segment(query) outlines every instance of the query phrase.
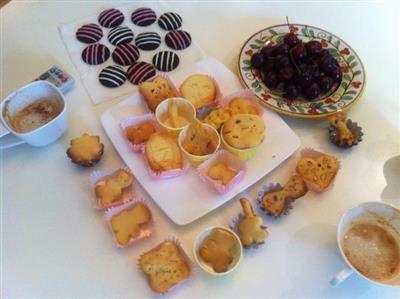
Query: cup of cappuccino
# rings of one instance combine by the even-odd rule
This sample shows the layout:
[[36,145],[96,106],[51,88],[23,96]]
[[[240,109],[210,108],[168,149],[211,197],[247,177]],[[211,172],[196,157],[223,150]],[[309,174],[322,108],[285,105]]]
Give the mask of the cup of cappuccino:
[[348,266],[343,269],[330,281],[331,285],[335,286],[339,284],[352,274],[356,273],[360,276],[369,281],[380,285],[400,287],[400,210],[388,204],[381,202],[365,202],[347,211],[342,217],[339,223],[337,234],[337,240],[340,251]]
[[7,148],[21,144],[25,142],[33,146],[44,146],[57,140],[67,129],[67,111],[64,97],[60,91],[52,84],[46,81],[37,81],[31,83],[12,93],[3,100],[0,105],[0,148]]

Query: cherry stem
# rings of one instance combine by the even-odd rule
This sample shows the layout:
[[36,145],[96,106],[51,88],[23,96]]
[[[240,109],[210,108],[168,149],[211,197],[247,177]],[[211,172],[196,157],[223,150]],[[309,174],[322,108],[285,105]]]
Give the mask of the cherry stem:
[[290,26],[288,16],[286,16],[286,22],[288,26],[290,32]]

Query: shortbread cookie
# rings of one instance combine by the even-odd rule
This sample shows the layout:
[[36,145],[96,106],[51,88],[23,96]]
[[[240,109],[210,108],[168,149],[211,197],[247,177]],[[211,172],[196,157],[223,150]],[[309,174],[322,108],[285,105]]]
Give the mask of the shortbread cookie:
[[114,216],[111,219],[111,226],[116,238],[118,243],[123,246],[128,245],[129,241],[139,236],[141,229],[141,225],[147,224],[151,220],[152,216],[150,210],[146,205],[142,203],[138,203]]
[[230,145],[235,148],[240,149],[244,149],[251,148],[257,146],[264,140],[265,130],[265,126],[263,121],[258,115],[246,114],[238,114],[232,116],[224,125],[222,132],[225,141]]
[[214,180],[219,181],[221,184],[226,185],[237,175],[236,171],[228,167],[225,163],[221,162],[214,165],[208,170],[208,176]]
[[104,145],[100,141],[99,136],[91,136],[85,133],[79,137],[71,140],[70,145],[66,153],[73,163],[86,167],[90,167],[94,165],[99,162],[103,154],[104,149]]
[[251,114],[258,115],[261,113],[260,112],[259,108],[254,105],[251,104],[246,98],[238,97],[233,99],[229,102],[229,107],[232,115],[241,114]]
[[151,121],[146,121],[134,126],[130,126],[125,129],[125,133],[128,140],[133,144],[139,144],[147,141],[156,130],[154,123]]
[[169,135],[162,133],[154,133],[146,143],[145,153],[150,167],[153,171],[158,172],[181,168],[182,166],[182,159],[180,151],[176,141],[172,139]]
[[172,87],[168,83],[166,79],[160,76],[159,76],[150,81],[144,82],[139,85],[139,90],[145,99],[150,110],[154,112],[157,107],[163,100],[176,96],[176,95]]
[[184,98],[192,102],[196,109],[200,108],[214,102],[216,97],[216,87],[213,81],[209,76],[201,74],[196,74],[188,77],[182,84],[180,88],[181,93]]
[[124,190],[132,186],[133,180],[132,175],[128,172],[122,169],[115,172],[115,173],[96,183],[95,188],[95,192],[97,201],[100,207],[104,207],[109,205],[116,201],[121,200]]
[[156,293],[166,293],[170,288],[188,278],[191,274],[190,266],[181,249],[173,241],[165,241],[155,248],[154,248],[142,255],[140,259],[140,267],[145,274],[147,275],[150,287]]

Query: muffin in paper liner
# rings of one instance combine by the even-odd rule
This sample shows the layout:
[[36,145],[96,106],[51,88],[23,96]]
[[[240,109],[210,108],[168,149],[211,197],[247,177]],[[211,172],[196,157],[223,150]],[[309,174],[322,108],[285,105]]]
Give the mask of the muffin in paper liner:
[[[164,78],[167,82],[170,88],[171,88],[174,95],[174,97],[181,97],[181,95],[179,91],[171,79],[166,73],[160,72],[157,71],[156,76],[153,77],[149,80],[147,81],[153,81],[156,77],[160,77]],[[154,114],[155,112],[154,110],[154,112],[150,109],[144,96],[139,92],[146,108],[148,112]]]
[[338,132],[338,128],[332,125],[330,125],[328,130],[329,134],[329,138],[332,143],[339,147],[344,148],[348,148],[353,146],[358,145],[358,143],[362,141],[362,137],[364,134],[361,127],[356,123],[358,122],[354,122],[349,119],[347,119],[346,124],[347,128],[350,130],[353,135],[353,139],[350,143],[346,140],[340,140]]
[[292,204],[294,201],[291,197],[287,197],[285,201],[285,206],[281,214],[277,215],[274,215],[270,213],[265,209],[263,205],[262,200],[265,194],[272,192],[277,192],[283,190],[283,187],[278,183],[269,183],[269,184],[262,186],[259,192],[258,191],[257,201],[259,208],[263,211],[268,215],[275,218],[278,218],[284,215],[288,215],[290,211],[293,207]]
[[300,155],[300,159],[299,161],[304,158],[318,159],[319,157],[324,156],[328,156],[334,159],[337,164],[338,164],[338,168],[336,172],[331,180],[329,185],[325,188],[324,188],[320,186],[316,183],[309,179],[305,177],[300,173],[299,172],[297,167],[296,166],[296,171],[298,174],[304,181],[309,189],[310,190],[317,192],[325,192],[329,190],[333,187],[333,183],[335,178],[341,167],[341,164],[339,160],[335,157],[315,150],[311,148],[306,148],[301,151]]
[[128,127],[133,126],[139,125],[141,123],[147,121],[151,121],[155,126],[156,132],[160,131],[159,125],[154,115],[149,113],[149,114],[140,115],[140,116],[129,117],[123,118],[120,122],[120,126],[123,132],[125,140],[130,148],[131,149],[135,152],[139,152],[143,153],[145,148],[146,142],[135,144],[129,141],[126,135],[126,131],[125,131]]
[[256,107],[259,112],[258,115],[261,116],[263,115],[264,111],[263,107],[260,105],[254,93],[254,92],[249,89],[244,89],[228,95],[224,97],[220,100],[220,107],[225,108],[229,108],[229,105],[231,101],[235,98],[240,97],[246,99],[247,102],[253,106]]
[[123,170],[131,174],[133,180],[133,175],[131,171],[128,167],[124,166],[113,170],[101,170],[95,171],[91,173],[90,178],[91,187],[93,191],[93,195],[92,199],[93,203],[93,208],[100,210],[105,210],[109,208],[123,204],[132,200],[134,193],[134,181],[131,187],[124,190],[120,199],[108,205],[101,206],[98,202],[95,191],[96,183],[120,170]]
[[113,235],[113,238],[117,247],[120,248],[124,248],[141,239],[149,237],[152,233],[153,227],[153,219],[151,218],[148,223],[144,224],[140,224],[140,233],[136,238],[131,238],[127,244],[125,245],[119,243],[113,230],[111,222],[112,218],[117,215],[124,211],[129,209],[140,203],[146,205],[151,215],[151,211],[147,204],[146,200],[139,198],[134,197],[132,200],[119,206],[110,208],[106,211],[104,215],[107,223]]
[[185,150],[184,146],[183,148],[183,143],[186,137],[188,126],[183,129],[180,133],[178,139],[178,144],[181,151],[185,157],[190,163],[192,166],[196,167],[213,156],[218,150],[220,147],[221,140],[220,136],[214,127],[210,125],[204,124],[202,125],[206,126],[209,131],[213,132],[217,138],[218,142],[214,152],[207,155],[204,155],[200,156],[191,154]]
[[[145,277],[148,283],[150,288],[153,295],[159,296],[167,293],[171,294],[171,292],[175,292],[178,288],[183,286],[184,284],[189,282],[192,278],[194,271],[193,267],[194,265],[192,261],[183,249],[179,239],[173,236],[171,236],[166,238],[166,239],[142,254],[140,256],[137,260],[137,265],[140,269],[142,273]],[[145,254],[151,251],[159,248],[164,242],[173,242],[178,248],[179,252],[182,256],[188,267],[189,273],[188,277],[172,286],[165,292],[160,293],[151,288],[150,283],[150,275],[149,275],[142,270],[141,265],[141,260]]]
[[[197,172],[201,179],[212,187],[216,189],[219,193],[223,194],[228,192],[232,190],[243,178],[246,172],[247,168],[245,162],[238,159],[224,150],[221,150],[214,154],[211,158],[199,165]],[[225,164],[237,173],[227,185],[223,185],[223,184],[209,177],[208,172],[210,168],[220,162],[226,163]]]

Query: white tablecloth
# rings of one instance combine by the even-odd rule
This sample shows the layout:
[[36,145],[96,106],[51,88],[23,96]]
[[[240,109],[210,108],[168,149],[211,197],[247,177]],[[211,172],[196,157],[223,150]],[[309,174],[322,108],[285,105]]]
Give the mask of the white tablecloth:
[[[253,32],[268,26],[285,22],[285,15],[293,22],[311,24],[328,30],[340,36],[358,52],[366,67],[368,82],[364,96],[350,111],[350,117],[361,124],[365,132],[364,141],[351,150],[339,150],[327,141],[326,121],[283,118],[299,136],[303,147],[313,147],[322,151],[335,154],[343,163],[332,190],[322,195],[311,193],[297,203],[289,216],[276,220],[264,217],[270,233],[267,243],[258,250],[246,251],[242,262],[236,271],[225,277],[214,278],[197,269],[193,280],[174,291],[170,296],[185,298],[227,297],[314,298],[400,298],[399,290],[372,285],[354,275],[337,288],[330,288],[328,281],[344,265],[336,246],[336,225],[342,213],[360,201],[382,200],[400,206],[399,173],[392,158],[400,154],[399,51],[399,6],[395,4],[367,4],[284,2],[269,3],[188,1],[167,3],[172,10],[181,14],[194,39],[207,55],[215,57],[236,72],[237,53],[243,43]],[[183,227],[176,226],[150,201],[155,221],[155,232],[152,237],[126,249],[116,249],[102,215],[91,208],[89,175],[93,169],[84,169],[71,164],[65,153],[71,139],[85,132],[99,135],[105,145],[105,155],[96,169],[107,169],[120,166],[122,162],[110,143],[99,123],[99,115],[118,101],[109,101],[97,106],[93,106],[59,37],[57,27],[105,8],[117,6],[122,3],[94,1],[48,1],[34,2],[13,1],[1,9],[1,98],[30,81],[54,64],[59,65],[77,79],[76,88],[67,95],[69,114],[69,131],[55,143],[44,148],[35,148],[25,145],[1,152],[1,290],[3,297],[136,297],[150,297],[151,293],[143,276],[137,269],[136,258],[168,236],[178,237],[187,253],[192,257],[192,243],[198,232],[212,225],[226,225],[240,209],[239,201],[233,200],[193,224]],[[293,170],[296,160],[292,157],[248,192],[254,196],[262,183],[277,181],[284,182]],[[394,184],[386,189],[387,180]]]

